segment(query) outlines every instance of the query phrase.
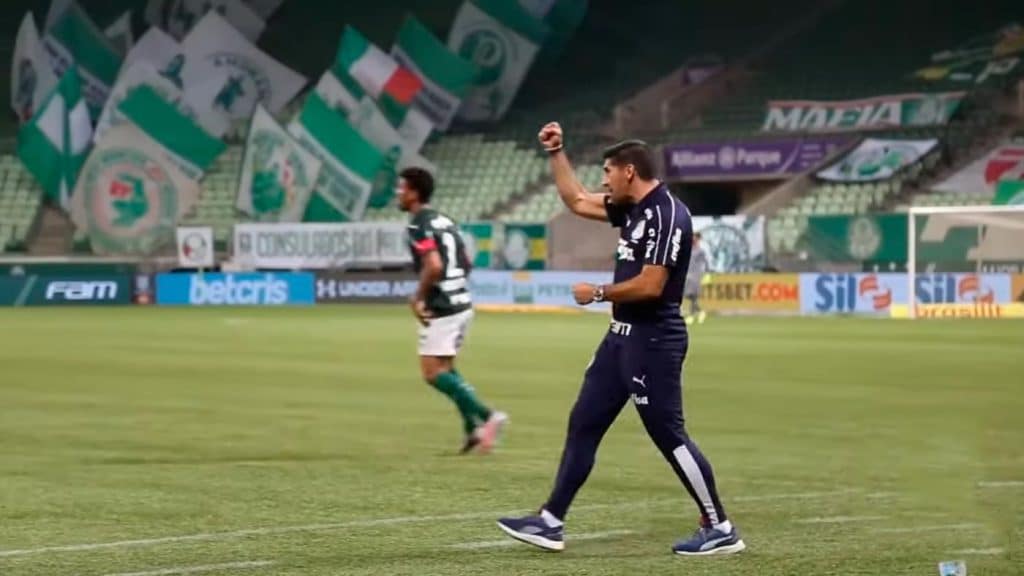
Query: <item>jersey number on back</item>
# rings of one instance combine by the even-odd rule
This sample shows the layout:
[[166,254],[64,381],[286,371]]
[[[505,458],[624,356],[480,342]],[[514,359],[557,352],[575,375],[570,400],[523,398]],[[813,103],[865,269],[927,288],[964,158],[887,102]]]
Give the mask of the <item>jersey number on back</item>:
[[445,277],[451,279],[465,276],[464,270],[458,266],[458,248],[456,239],[453,233],[444,231],[441,235],[442,243],[445,246],[447,266]]

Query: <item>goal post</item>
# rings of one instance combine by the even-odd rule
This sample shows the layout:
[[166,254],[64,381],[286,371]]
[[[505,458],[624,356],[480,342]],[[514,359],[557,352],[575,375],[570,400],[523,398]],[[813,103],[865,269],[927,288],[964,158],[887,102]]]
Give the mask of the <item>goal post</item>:
[[[961,306],[964,316],[985,315],[982,308],[1011,304],[1016,294],[1012,294],[1013,276],[1024,274],[1024,205],[977,205],[973,206],[919,206],[909,208],[907,225],[908,243],[906,291],[908,316],[915,319],[919,309],[940,303]],[[931,287],[931,275],[942,274],[948,286]],[[963,275],[957,284],[951,280],[958,274]]]

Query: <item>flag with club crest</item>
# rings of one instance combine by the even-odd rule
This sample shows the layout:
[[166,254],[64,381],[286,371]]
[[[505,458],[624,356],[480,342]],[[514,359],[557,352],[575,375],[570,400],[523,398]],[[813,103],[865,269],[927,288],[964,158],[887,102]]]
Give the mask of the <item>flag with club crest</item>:
[[30,119],[46,96],[52,91],[58,80],[54,74],[48,57],[39,36],[32,12],[27,12],[23,18],[17,36],[11,67],[11,106],[21,123]]
[[126,255],[145,255],[174,242],[177,222],[194,207],[199,197],[199,183],[186,175],[166,153],[162,145],[151,138],[132,122],[111,129],[94,148],[82,170],[71,203],[71,216],[76,228],[86,234],[93,251],[99,254]]
[[458,117],[475,122],[496,121],[503,117],[518,91],[537,54],[550,32],[546,24],[521,8],[516,2],[505,0],[466,0],[459,11],[450,31],[448,45],[451,50],[477,65],[479,73],[474,84],[462,102]]
[[260,102],[273,114],[278,114],[299,92],[305,84],[306,79],[261,51],[236,30],[216,11],[209,11],[182,42],[185,63],[182,78],[187,91],[199,90],[199,86],[209,86],[212,79],[219,79],[220,88],[208,94],[214,108],[233,120],[248,120]]
[[321,161],[292,138],[262,106],[257,106],[249,131],[240,179],[236,206],[238,210],[264,222],[299,222],[302,218],[322,165]]

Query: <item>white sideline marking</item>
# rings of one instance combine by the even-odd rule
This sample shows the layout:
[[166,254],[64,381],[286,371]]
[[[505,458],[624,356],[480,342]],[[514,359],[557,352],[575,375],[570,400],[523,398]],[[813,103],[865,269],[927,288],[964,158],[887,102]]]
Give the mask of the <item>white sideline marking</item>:
[[[24,549],[0,550],[0,558],[50,553],[87,551],[104,549],[147,546],[172,543],[234,539],[245,537],[303,532],[327,531],[341,529],[455,520],[472,520],[494,518],[502,516],[521,514],[521,511],[497,511],[428,516],[409,516],[315,524],[242,529],[232,531],[201,533],[173,536],[94,543],[48,546]],[[732,498],[731,500],[739,502],[797,499],[807,499],[851,494],[858,490],[847,489],[828,492],[810,492],[786,494],[772,494]],[[612,504],[592,504],[576,506],[576,510],[625,509],[641,506],[656,506],[686,501],[682,497],[669,500],[653,500],[645,502],[627,502]]]
[[952,530],[964,530],[982,528],[984,525],[976,523],[962,523],[958,524],[932,525],[909,527],[883,528],[876,529],[876,532],[885,533],[913,533],[931,531]]
[[[520,546],[523,543],[509,538],[499,540],[463,543],[450,545],[449,548],[468,550]],[[569,543],[577,541],[594,540],[629,535],[636,533],[631,530],[614,530],[604,532],[586,533],[566,536],[566,542]]]
[[226,570],[256,568],[269,566],[275,563],[272,561],[247,561],[243,562],[236,562],[216,564],[193,566],[174,567],[165,569],[138,572],[109,574],[105,576],[164,576],[184,574],[193,574],[218,570]]
[[888,518],[885,516],[834,516],[832,517],[814,517],[796,520],[797,523],[806,524],[838,524],[858,522],[862,522],[882,520]]
[[1024,481],[980,481],[977,485],[982,488],[1001,488],[1024,487]]
[[966,549],[955,551],[951,554],[958,555],[1002,555],[1006,550],[1002,548],[986,548],[984,549]]

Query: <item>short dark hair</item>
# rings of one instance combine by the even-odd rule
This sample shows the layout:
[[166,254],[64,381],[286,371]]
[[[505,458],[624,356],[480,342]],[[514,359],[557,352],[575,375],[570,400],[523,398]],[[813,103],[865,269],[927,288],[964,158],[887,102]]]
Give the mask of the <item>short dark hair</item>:
[[607,148],[603,151],[602,158],[617,166],[621,167],[632,164],[638,176],[644,180],[652,180],[655,176],[655,168],[650,149],[646,142],[639,140],[625,140]]
[[408,186],[416,191],[420,202],[425,203],[429,203],[434,190],[434,181],[430,172],[422,168],[416,167],[410,167],[401,171],[399,176],[407,181]]

